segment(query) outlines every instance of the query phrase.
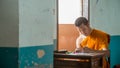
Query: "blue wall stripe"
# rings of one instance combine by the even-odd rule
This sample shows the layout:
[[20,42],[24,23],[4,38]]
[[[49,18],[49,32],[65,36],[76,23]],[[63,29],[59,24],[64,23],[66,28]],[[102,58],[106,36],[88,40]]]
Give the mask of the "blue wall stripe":
[[[29,67],[34,67],[39,66],[40,67],[41,66],[45,68],[50,68],[53,64],[53,54],[54,46],[52,45],[47,45],[43,46],[39,45],[41,46],[35,46],[27,47],[23,47],[19,49],[19,58],[20,68]],[[38,58],[37,51],[39,50],[43,50],[45,54],[44,55],[42,58]]]
[[18,68],[18,48],[16,47],[0,47],[0,68]]
[[113,65],[120,64],[120,35],[113,35],[115,36],[111,36],[110,45],[110,54],[111,54],[110,58],[110,62],[111,64],[110,63],[111,66],[109,67],[113,68],[115,66]]
[[[42,68],[42,67],[46,68],[50,68],[50,67],[52,68],[53,64],[53,54],[54,46],[52,45],[47,45],[43,46],[45,45],[41,46],[41,45],[39,46],[23,47],[19,48],[19,52],[17,47],[0,47],[0,67],[3,68],[18,68],[18,66],[20,66],[20,68],[29,67],[33,67],[33,68],[37,66],[38,63],[38,67]],[[110,63],[111,67],[112,68],[115,66],[113,65],[120,64],[120,60],[119,62],[120,58],[119,59],[120,55],[120,35],[113,35],[112,37],[111,35],[110,46],[111,54],[110,59],[111,65]],[[42,58],[38,58],[37,51],[39,50],[44,50],[45,54]],[[18,53],[19,55],[19,64],[18,63]]]

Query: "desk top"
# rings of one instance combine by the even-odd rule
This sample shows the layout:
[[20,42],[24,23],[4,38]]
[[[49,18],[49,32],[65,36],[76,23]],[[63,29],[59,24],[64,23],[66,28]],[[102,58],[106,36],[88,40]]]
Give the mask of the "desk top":
[[86,56],[92,56],[103,55],[103,53],[70,53],[67,55],[73,55]]
[[69,54],[65,53],[54,53],[54,56],[57,57],[57,56],[60,57],[64,57],[68,58],[69,57],[82,57],[87,58],[85,57],[89,58],[88,57],[92,58],[97,57],[103,57],[104,53],[67,53]]

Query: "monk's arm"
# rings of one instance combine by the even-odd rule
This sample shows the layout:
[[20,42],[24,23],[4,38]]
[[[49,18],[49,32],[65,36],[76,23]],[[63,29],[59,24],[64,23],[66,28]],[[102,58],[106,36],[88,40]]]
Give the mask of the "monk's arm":
[[110,56],[110,51],[108,49],[104,50],[95,50],[85,47],[83,48],[84,52],[89,53],[104,53],[105,56]]

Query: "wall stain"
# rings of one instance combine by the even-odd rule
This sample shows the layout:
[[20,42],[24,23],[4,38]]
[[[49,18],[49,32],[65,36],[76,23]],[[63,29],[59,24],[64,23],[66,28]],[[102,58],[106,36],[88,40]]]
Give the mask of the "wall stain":
[[45,54],[44,50],[38,50],[37,53],[38,58],[42,58]]

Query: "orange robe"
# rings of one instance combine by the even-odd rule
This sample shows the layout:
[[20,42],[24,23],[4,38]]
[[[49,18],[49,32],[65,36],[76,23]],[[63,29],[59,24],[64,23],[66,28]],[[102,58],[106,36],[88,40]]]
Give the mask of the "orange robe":
[[[90,35],[85,38],[81,43],[80,46],[83,47],[87,47],[94,50],[102,50],[104,48],[108,49],[109,42],[107,41],[109,41],[108,38],[108,34],[105,33],[101,31],[94,29],[93,29]],[[109,68],[108,65],[108,63],[106,59],[105,58],[104,56],[103,61],[103,68]]]

